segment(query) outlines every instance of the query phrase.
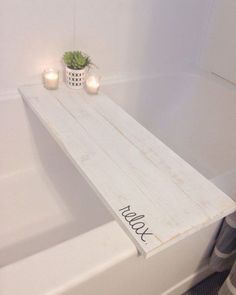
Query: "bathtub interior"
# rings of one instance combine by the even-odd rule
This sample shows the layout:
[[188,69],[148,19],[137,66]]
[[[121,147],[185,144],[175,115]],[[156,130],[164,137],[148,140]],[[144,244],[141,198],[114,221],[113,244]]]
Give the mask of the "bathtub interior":
[[111,216],[86,182],[33,114],[24,104],[20,98],[0,101],[0,134],[1,138],[0,153],[0,205],[1,209],[0,222],[0,267],[11,263],[51,247],[57,244],[89,231],[112,220]]
[[160,139],[207,178],[211,180],[231,197],[236,199],[236,185],[235,181],[236,173],[236,135],[235,131],[236,121],[236,87],[233,86],[212,75],[206,75],[195,73],[183,73],[176,75],[166,75],[154,77],[150,79],[128,81],[120,83],[115,83],[103,86],[103,91],[108,95],[139,122]]

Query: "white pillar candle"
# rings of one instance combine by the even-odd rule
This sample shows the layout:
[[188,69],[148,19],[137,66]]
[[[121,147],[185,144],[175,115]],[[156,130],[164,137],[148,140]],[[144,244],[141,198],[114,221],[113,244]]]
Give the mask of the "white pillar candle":
[[99,78],[93,75],[89,76],[86,80],[86,89],[89,93],[93,94],[97,94],[99,90],[100,84]]
[[59,72],[56,70],[52,69],[48,69],[44,71],[43,76],[44,86],[45,88],[50,90],[54,90],[58,88],[59,80]]

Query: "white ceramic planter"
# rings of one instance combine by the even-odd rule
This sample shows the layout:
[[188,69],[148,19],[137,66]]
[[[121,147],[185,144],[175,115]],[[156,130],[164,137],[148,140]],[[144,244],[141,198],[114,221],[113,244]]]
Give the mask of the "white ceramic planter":
[[66,83],[69,88],[74,89],[79,89],[83,87],[85,82],[85,77],[87,72],[87,68],[86,68],[79,70],[74,70],[67,67],[66,68]]

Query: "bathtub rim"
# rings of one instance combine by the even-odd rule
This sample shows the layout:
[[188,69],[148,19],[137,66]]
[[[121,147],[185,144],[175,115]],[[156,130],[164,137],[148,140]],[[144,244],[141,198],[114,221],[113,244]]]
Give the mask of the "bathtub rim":
[[[12,295],[17,293],[26,295],[30,294],[39,295],[53,295],[66,294],[70,290],[81,284],[88,282],[100,274],[121,263],[130,259],[141,259],[146,261],[143,257],[139,255],[135,246],[115,220],[111,221],[86,233],[28,257],[6,266],[0,269],[0,284],[4,295]],[[160,295],[177,295],[186,291],[193,286],[213,273],[206,263],[203,266],[168,288]],[[110,236],[110,240],[104,244],[104,237]],[[221,221],[218,221],[212,226],[217,228]],[[59,267],[63,264],[63,270]],[[16,281],[12,284],[12,278]],[[91,247],[87,247],[90,242]],[[190,236],[185,239],[190,239]],[[159,252],[157,255],[163,253]]]
[[[40,295],[59,294],[78,284],[86,281],[109,268],[133,256],[138,256],[137,249],[121,228],[116,221],[111,221],[81,235],[63,242],[52,247],[39,252],[20,260],[0,268],[0,285],[3,286],[3,294],[9,295],[18,293],[23,294],[36,294]],[[65,268],[63,270],[54,267],[58,264],[64,264]],[[56,272],[55,277],[50,277],[50,273]],[[65,262],[63,257],[66,253],[67,255]],[[37,284],[37,292],[33,289]],[[16,281],[12,284],[13,276]],[[110,238],[104,242],[106,237]],[[45,262],[47,266],[45,271]]]

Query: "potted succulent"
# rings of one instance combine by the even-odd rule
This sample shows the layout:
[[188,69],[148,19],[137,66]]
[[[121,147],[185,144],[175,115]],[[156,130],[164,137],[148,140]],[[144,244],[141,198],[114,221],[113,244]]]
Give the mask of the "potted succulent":
[[80,51],[70,51],[64,53],[63,60],[65,64],[66,68],[65,70],[66,82],[67,86],[73,89],[79,89],[83,87],[85,82],[85,78],[87,70],[92,64],[90,57],[84,53]]

